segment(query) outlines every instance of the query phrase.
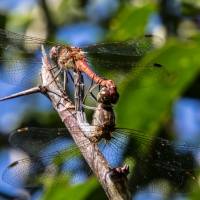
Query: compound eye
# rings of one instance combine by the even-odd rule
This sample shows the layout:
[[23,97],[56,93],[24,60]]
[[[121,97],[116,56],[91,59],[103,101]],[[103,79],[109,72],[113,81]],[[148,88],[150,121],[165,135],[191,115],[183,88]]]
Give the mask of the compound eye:
[[105,87],[103,87],[97,95],[97,101],[104,104],[108,104],[111,103],[110,96],[110,94],[109,89],[108,89]]
[[115,93],[111,95],[111,104],[116,104],[118,102],[119,98],[119,94],[120,93],[116,92]]
[[105,87],[103,87],[97,95],[97,100],[99,103],[108,104],[106,105],[111,104],[116,104],[118,102],[119,98],[119,93],[116,91],[111,93],[109,88]]
[[59,46],[55,46],[50,49],[50,57],[55,63],[57,61],[58,53],[60,46],[58,45]]

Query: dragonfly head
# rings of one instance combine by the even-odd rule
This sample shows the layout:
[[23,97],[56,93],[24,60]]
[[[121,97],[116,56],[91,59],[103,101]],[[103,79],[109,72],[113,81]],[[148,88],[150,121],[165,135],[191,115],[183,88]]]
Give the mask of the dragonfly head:
[[119,93],[117,91],[113,92],[111,92],[110,88],[104,87],[103,87],[97,95],[97,101],[100,103],[102,103],[106,105],[109,105],[117,103],[117,102],[119,99]]
[[59,54],[61,50],[61,46],[59,45],[57,45],[53,47],[50,49],[50,56],[51,60],[55,62],[56,64],[59,56]]

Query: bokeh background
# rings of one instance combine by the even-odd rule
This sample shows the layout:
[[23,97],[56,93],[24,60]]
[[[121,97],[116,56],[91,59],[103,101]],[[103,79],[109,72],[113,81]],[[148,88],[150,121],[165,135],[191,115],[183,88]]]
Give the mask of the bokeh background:
[[[30,0],[26,1],[20,0],[1,0],[0,9],[0,28],[69,45],[80,46],[100,42],[122,40],[145,34],[155,34],[166,40],[164,47],[141,58],[141,61],[155,62],[163,65],[169,71],[169,77],[161,83],[151,87],[129,91],[120,91],[121,99],[114,108],[117,116],[117,126],[135,129],[170,140],[185,142],[189,144],[200,145],[200,67],[200,0],[194,0],[74,0]],[[16,99],[0,102],[0,176],[5,168],[11,163],[27,156],[13,149],[8,142],[9,133],[18,128],[27,126],[38,127],[64,127],[57,114],[53,109],[48,99],[40,94],[34,94]],[[67,199],[80,200],[87,199],[107,199],[100,185],[93,175],[85,182],[77,185],[43,189],[39,188],[20,188],[9,185],[0,180],[0,199],[54,199],[58,200]],[[200,189],[195,192],[184,196],[168,196],[157,194],[145,194],[135,193],[133,199],[139,200],[146,199],[172,199],[176,200],[199,199]],[[21,87],[0,82],[0,98],[20,91],[23,91]],[[0,50],[0,56],[8,56],[7,52]],[[200,182],[200,178],[197,174],[197,182]]]

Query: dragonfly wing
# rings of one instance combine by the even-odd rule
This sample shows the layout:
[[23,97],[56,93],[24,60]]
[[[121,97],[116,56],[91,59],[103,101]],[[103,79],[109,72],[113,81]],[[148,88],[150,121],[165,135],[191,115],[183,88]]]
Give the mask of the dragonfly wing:
[[[4,171],[3,176],[3,180],[8,183],[14,185],[26,187],[33,187],[44,186],[49,187],[61,185],[71,184],[78,181],[83,180],[88,176],[91,170],[85,160],[77,146],[69,133],[66,128],[53,129],[38,128],[31,127],[27,128],[20,129],[12,133],[9,138],[10,143],[17,149],[27,153],[35,156],[17,161],[13,163]],[[81,142],[82,145],[86,145],[84,138]]]
[[[141,192],[158,193],[167,195],[171,194],[175,195],[186,194],[194,192],[198,187],[198,183],[194,176],[193,175],[189,172],[177,171],[173,171],[168,168],[165,164],[162,164],[153,160],[147,159],[145,160],[147,161],[137,159],[137,160],[133,168],[133,173],[130,174],[129,181],[129,187],[131,192],[135,192],[137,191]],[[128,159],[131,164],[131,159],[132,158]],[[190,175],[186,174],[190,173]]]
[[115,167],[117,166],[121,166],[125,164],[129,165],[131,174],[129,176],[129,181],[130,189],[133,193],[135,191],[152,192],[166,194],[184,194],[192,192],[197,188],[197,182],[191,171],[195,170],[199,170],[199,154],[200,148],[197,146],[192,146],[168,141],[161,138],[152,136],[139,131],[134,130],[130,129],[118,129],[112,134],[112,138],[103,148],[103,154],[111,165]]
[[75,144],[70,134],[67,130],[66,128],[54,129],[43,128],[29,127],[30,128],[25,128],[19,129],[10,134],[9,141],[10,143],[13,147],[30,155],[35,155],[39,154],[42,155],[46,150],[46,154],[50,154],[57,151],[61,151],[65,149],[66,147],[70,145]]
[[56,45],[56,43],[50,42],[39,38],[27,36],[19,34],[12,32],[6,30],[0,29],[0,48],[3,48],[8,50],[17,52],[26,53],[30,54],[40,52],[41,50],[41,45],[43,45],[44,46],[46,50],[50,50],[51,47]]
[[156,63],[143,63],[137,62],[139,63],[131,62],[115,62],[103,61],[96,59],[88,59],[88,64],[89,66],[96,74],[101,76],[109,80],[109,79],[114,81],[118,88],[118,90],[133,90],[131,89],[146,87],[154,85],[162,81],[168,77],[168,73],[166,69],[161,65]]
[[[48,128],[27,127],[25,128],[19,129],[10,134],[9,140],[10,144],[15,148],[20,151],[27,153],[27,154],[35,156],[35,155],[40,156],[49,154],[53,154],[55,152],[60,152],[65,150],[69,147],[76,146],[76,145],[71,135],[67,129],[65,128],[50,129]],[[84,135],[83,138],[79,141],[78,145],[80,146],[84,145],[85,146],[89,145],[88,141]],[[73,131],[79,130],[79,127],[72,127]]]
[[6,169],[3,173],[2,178],[5,182],[14,185],[22,187],[38,187],[42,186],[49,187],[72,184],[81,180],[86,179],[91,171],[79,150],[76,146],[72,147],[60,152],[55,152],[51,154],[44,156],[39,156],[28,158],[14,162],[9,166]]
[[10,84],[17,85],[27,88],[29,88],[32,86],[36,86],[37,84],[41,84],[40,76],[39,74],[41,70],[42,64],[42,62],[36,59],[20,59],[4,58],[0,58],[0,81]]
[[200,146],[194,145],[188,145],[184,143],[179,143],[173,142],[154,136],[138,131],[131,129],[116,129],[113,135],[113,140],[112,144],[125,151],[124,155],[128,155],[146,157],[147,152],[149,157],[158,162],[168,164],[166,165],[173,166],[171,170],[189,171],[200,170],[200,160],[199,156],[200,152]]
[[159,48],[164,45],[164,40],[161,38],[157,36],[153,35],[144,35],[146,36],[137,37],[127,40],[119,42],[112,42],[104,43],[94,44],[87,46],[85,46],[82,48],[83,52],[88,53],[95,53],[108,54],[112,54],[128,56],[140,56],[151,52]]

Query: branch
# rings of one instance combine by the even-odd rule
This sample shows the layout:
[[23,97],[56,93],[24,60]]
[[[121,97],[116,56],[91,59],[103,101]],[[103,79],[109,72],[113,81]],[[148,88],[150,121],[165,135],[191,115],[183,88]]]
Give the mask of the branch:
[[43,87],[39,85],[40,86],[37,86],[33,88],[20,92],[6,97],[0,98],[0,101],[8,100],[9,99],[16,98],[22,96],[28,95],[31,94],[37,93],[41,92],[39,93],[44,93],[45,91],[45,87]]

